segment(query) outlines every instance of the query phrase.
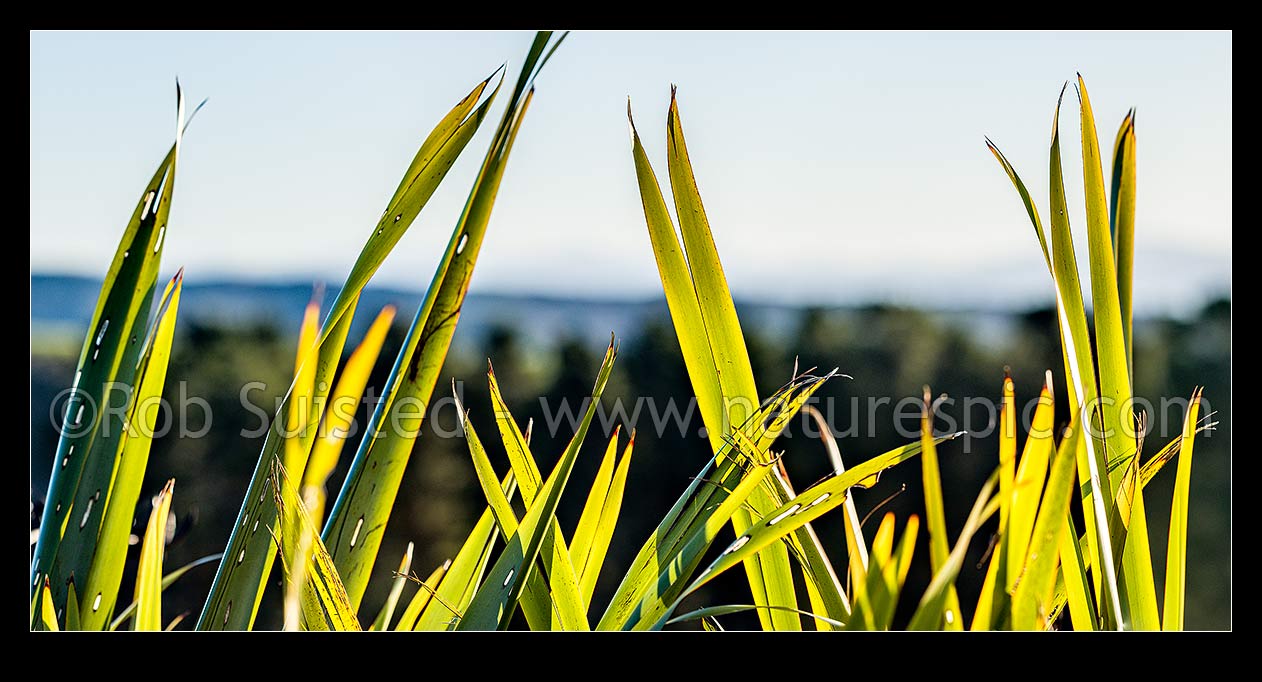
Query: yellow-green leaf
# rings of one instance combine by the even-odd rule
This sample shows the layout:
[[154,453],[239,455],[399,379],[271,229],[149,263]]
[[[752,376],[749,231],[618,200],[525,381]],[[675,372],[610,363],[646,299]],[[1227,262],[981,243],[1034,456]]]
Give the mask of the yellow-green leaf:
[[1186,415],[1181,442],[1175,487],[1171,510],[1164,597],[1163,630],[1182,630],[1184,625],[1184,612],[1187,548],[1187,520],[1189,504],[1192,457],[1201,393],[1199,388],[1193,395]]
[[136,631],[161,631],[163,626],[161,616],[162,568],[166,538],[166,529],[175,479],[170,479],[155,499],[143,539],[135,586],[135,599],[137,606],[134,624]]

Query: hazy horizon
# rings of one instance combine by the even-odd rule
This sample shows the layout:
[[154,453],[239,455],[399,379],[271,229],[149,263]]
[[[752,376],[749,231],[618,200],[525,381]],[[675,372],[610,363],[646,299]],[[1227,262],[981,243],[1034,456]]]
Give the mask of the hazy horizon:
[[[1051,303],[1051,284],[1020,201],[982,141],[987,134],[1002,148],[1045,208],[1047,145],[1053,107],[1063,81],[1081,70],[1090,89],[1101,142],[1107,147],[1126,108],[1138,107],[1139,172],[1135,265],[1137,314],[1187,314],[1217,296],[1231,296],[1231,33],[694,33],[575,32],[547,65],[509,166],[471,291],[639,301],[661,295],[632,170],[624,115],[628,94],[651,159],[662,166],[669,85],[676,82],[690,151],[734,296],[754,302],[835,305],[887,302],[929,308],[1026,308]],[[31,272],[101,277],[143,183],[171,140],[175,75],[193,103],[211,98],[185,138],[163,271],[185,265],[188,281],[341,282],[421,139],[452,104],[502,62],[518,63],[531,37],[528,32],[367,33],[269,32],[31,33]],[[479,134],[375,280],[388,288],[425,289],[491,133],[489,125]],[[1085,262],[1076,99],[1070,89],[1061,121],[1067,191],[1080,261]],[[152,54],[163,54],[163,68],[150,67]]]

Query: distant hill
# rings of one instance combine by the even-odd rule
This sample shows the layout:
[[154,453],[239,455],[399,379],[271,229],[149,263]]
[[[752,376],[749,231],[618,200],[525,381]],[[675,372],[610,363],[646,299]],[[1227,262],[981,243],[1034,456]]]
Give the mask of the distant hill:
[[[463,308],[459,334],[466,338],[481,338],[495,325],[510,325],[528,345],[550,345],[563,337],[574,337],[596,345],[606,343],[611,330],[624,340],[636,337],[648,320],[668,320],[665,299],[649,300],[572,299],[544,296],[470,293]],[[181,304],[180,319],[201,324],[241,326],[262,323],[274,324],[283,333],[296,333],[313,290],[310,283],[286,282],[211,281],[195,282],[185,281]],[[101,282],[93,278],[50,274],[31,275],[31,336],[69,341],[76,349],[92,314]],[[389,303],[398,307],[397,320],[410,322],[423,298],[424,291],[369,287],[362,295],[351,336],[361,334],[376,312]],[[793,333],[803,309],[783,305],[737,302],[743,324],[756,326],[770,339]],[[999,310],[933,312],[952,323],[967,328],[982,338],[996,339],[1010,328],[1014,311]],[[323,304],[326,310],[338,291],[330,286],[324,293]]]

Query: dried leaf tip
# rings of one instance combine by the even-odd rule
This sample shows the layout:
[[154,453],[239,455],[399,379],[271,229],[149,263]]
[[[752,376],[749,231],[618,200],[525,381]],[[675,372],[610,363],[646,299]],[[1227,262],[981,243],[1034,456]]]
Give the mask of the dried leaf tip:
[[488,84],[494,77],[502,71],[506,71],[508,65],[507,61],[503,63],[485,79],[482,83],[484,85]]
[[183,131],[186,126],[185,119],[185,101],[181,85],[177,75],[176,80],[177,113],[176,120],[175,139],[177,150],[181,142]]
[[461,401],[459,393],[457,389],[457,383],[455,378],[453,377],[451,381],[452,390],[458,413],[462,419],[467,417],[467,413]]
[[635,145],[637,134],[633,119],[631,105],[631,99],[629,95],[627,98],[627,112],[629,135],[633,147]]

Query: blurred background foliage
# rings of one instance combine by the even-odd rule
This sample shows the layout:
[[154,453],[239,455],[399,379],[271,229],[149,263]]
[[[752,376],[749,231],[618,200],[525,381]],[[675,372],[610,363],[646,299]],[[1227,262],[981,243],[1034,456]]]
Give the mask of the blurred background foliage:
[[[963,397],[999,399],[1005,365],[1013,372],[1019,405],[1037,398],[1045,369],[1064,375],[1053,309],[1016,313],[964,314],[879,305],[849,308],[781,309],[772,314],[738,303],[760,395],[766,396],[788,379],[795,366],[839,369],[854,378],[829,381],[819,393],[848,466],[916,438],[896,429],[895,408],[903,397],[919,400],[924,384],[957,400],[941,410],[963,424]],[[286,317],[242,319],[181,313],[165,397],[178,407],[183,395],[204,399],[214,417],[210,429],[200,438],[180,438],[177,428],[156,440],[137,517],[147,518],[149,499],[172,476],[180,487],[172,508],[177,521],[168,568],[222,550],[256,461],[262,438],[241,435],[260,428],[259,412],[241,406],[241,387],[252,381],[266,385],[249,396],[269,414],[290,383],[298,325]],[[1147,318],[1136,321],[1135,391],[1160,409],[1161,399],[1186,399],[1198,383],[1206,387],[1202,413],[1217,411],[1218,430],[1198,437],[1189,514],[1187,628],[1224,629],[1231,625],[1231,432],[1230,299],[1218,299],[1186,319]],[[448,378],[459,380],[476,429],[495,432],[485,374],[489,358],[514,416],[535,421],[532,449],[547,472],[573,432],[566,422],[553,435],[545,426],[562,398],[575,407],[589,392],[606,342],[590,332],[607,320],[581,301],[569,304],[568,318],[523,334],[520,319],[531,317],[530,300],[489,302],[475,296],[467,303],[466,318],[480,321],[459,326],[434,399],[445,397]],[[414,570],[422,575],[452,556],[485,506],[463,438],[437,438],[428,423],[412,457],[384,541],[377,572],[390,571],[409,541],[415,542]],[[623,423],[623,443],[631,426],[638,427],[626,503],[593,603],[605,605],[636,551],[709,454],[696,412],[685,434],[674,420],[658,435],[646,406],[634,424]],[[686,414],[691,388],[663,300],[615,330],[623,345],[603,402],[608,415],[619,398],[630,414],[638,397],[656,401],[659,412],[670,398]],[[71,382],[81,329],[39,334],[32,324],[32,525],[36,524],[56,442],[49,406]],[[943,445],[940,454],[949,534],[958,534],[975,494],[998,460],[994,435]],[[919,466],[888,470],[873,489],[855,492],[860,517],[894,494],[885,507],[903,518],[921,507]],[[799,491],[828,472],[825,450],[799,417],[780,442],[789,476]],[[213,567],[197,568],[165,592],[165,609],[172,615],[201,608],[213,577]],[[732,570],[691,598],[699,604],[748,603],[748,588],[742,572]],[[1166,529],[1174,473],[1165,471],[1146,490],[1151,527]],[[958,584],[963,604],[974,604],[984,576],[978,565],[989,544],[983,539],[974,543]],[[846,563],[840,515],[833,513],[814,523],[839,572]],[[593,478],[608,438],[589,437],[573,475],[584,485]],[[1184,411],[1180,402],[1146,441],[1147,456],[1178,435]],[[395,357],[410,319],[404,299],[382,352],[382,359]],[[569,536],[585,501],[581,495],[566,495],[557,514]],[[278,629],[280,589],[269,589],[257,628]],[[365,597],[365,612],[376,612],[390,581],[374,578]],[[926,562],[914,562],[907,590],[918,595],[930,579]],[[379,394],[390,368],[383,359],[369,383],[369,395]],[[439,411],[437,427],[450,433],[457,425],[450,403]],[[975,430],[988,428],[986,408],[974,405],[967,423]],[[757,627],[755,616],[740,614],[723,618],[728,628]],[[202,408],[191,406],[184,427],[195,432],[205,423]],[[1165,532],[1151,534],[1153,557],[1165,557]],[[1057,416],[1068,414],[1063,382],[1056,386]],[[345,456],[328,485],[338,490],[350,458]],[[492,444],[491,454],[499,472],[507,471],[507,457]],[[895,627],[905,626],[915,604],[903,603]],[[606,435],[618,421],[612,418],[592,427]],[[916,430],[919,402],[902,428]],[[64,307],[91,306],[91,301],[61,300]],[[863,526],[870,540],[881,515]],[[366,320],[377,311],[366,303],[359,311]],[[1161,585],[1165,561],[1153,562]],[[372,408],[358,410],[361,429]],[[353,453],[358,433],[346,448]]]

